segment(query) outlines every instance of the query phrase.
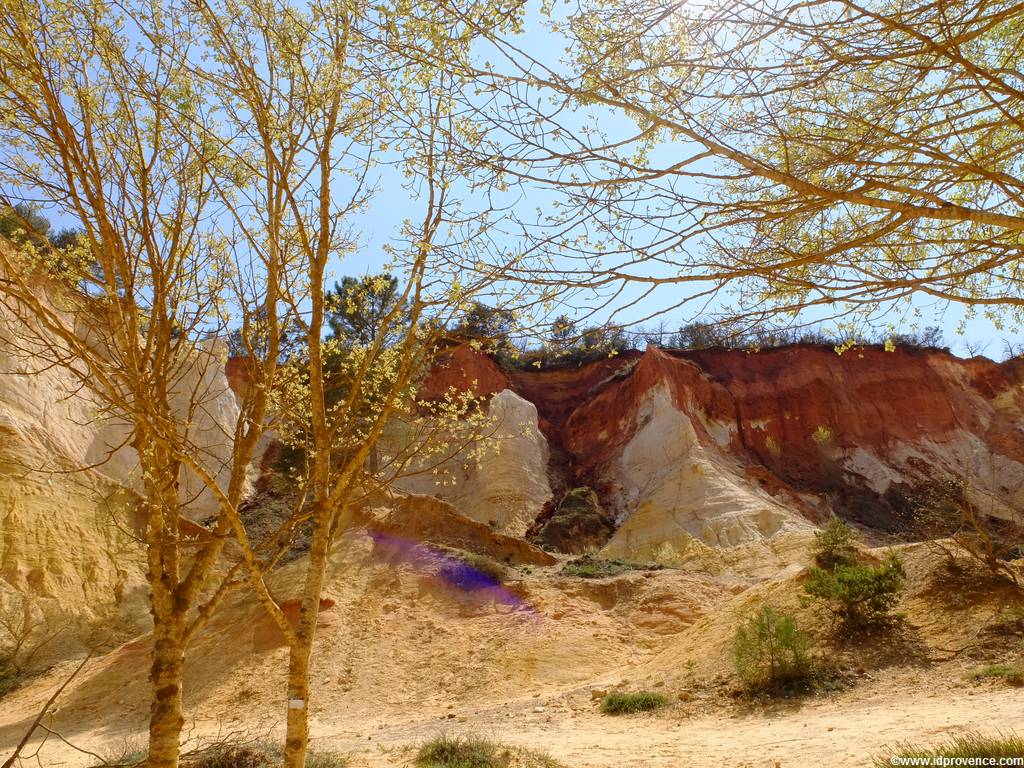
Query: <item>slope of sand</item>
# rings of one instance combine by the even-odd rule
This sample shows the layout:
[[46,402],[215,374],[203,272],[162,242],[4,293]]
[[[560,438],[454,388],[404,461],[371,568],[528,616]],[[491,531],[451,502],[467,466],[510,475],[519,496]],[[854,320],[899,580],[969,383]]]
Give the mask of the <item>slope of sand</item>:
[[[611,578],[588,580],[560,575],[561,565],[506,567],[504,587],[465,592],[444,581],[436,564],[409,555],[410,547],[385,546],[355,531],[336,550],[325,598],[335,603],[322,614],[313,676],[316,699],[311,703],[313,743],[350,754],[353,766],[378,767],[409,764],[416,744],[439,733],[479,732],[507,742],[546,750],[569,766],[767,766],[797,764],[860,766],[898,740],[931,740],[962,729],[1005,730],[1019,727],[1022,692],[1000,684],[968,680],[968,674],[987,662],[1020,660],[1024,644],[1024,607],[1019,592],[972,577],[952,584],[934,553],[924,546],[904,550],[911,584],[900,607],[907,617],[899,631],[878,640],[832,649],[846,681],[843,691],[775,702],[759,702],[739,697],[728,667],[728,639],[738,620],[761,601],[795,607],[803,564],[795,560],[799,541],[788,550],[791,562],[768,581],[752,577],[739,564],[716,564],[716,576],[701,562],[686,570],[631,571]],[[285,651],[278,632],[247,596],[239,593],[196,639],[186,678],[190,744],[225,736],[258,737],[281,733]],[[146,723],[148,638],[144,636],[92,662],[62,698],[48,725],[74,744],[102,755],[143,734]],[[6,699],[0,711],[0,753],[7,751],[72,662],[67,662]],[[665,692],[673,704],[658,714],[615,718],[600,715],[590,693],[594,689],[650,689]],[[40,755],[44,766],[85,766],[94,761],[51,737]],[[301,560],[281,570],[270,585],[279,599],[288,599],[298,583]],[[796,606],[799,620],[821,639],[827,627]]]

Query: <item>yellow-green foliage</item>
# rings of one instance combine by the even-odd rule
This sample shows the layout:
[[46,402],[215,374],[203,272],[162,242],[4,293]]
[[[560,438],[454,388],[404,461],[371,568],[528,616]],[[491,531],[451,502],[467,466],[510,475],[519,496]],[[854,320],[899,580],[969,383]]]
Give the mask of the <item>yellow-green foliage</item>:
[[831,570],[814,568],[804,586],[807,602],[815,602],[823,606],[846,625],[863,627],[886,619],[898,600],[905,581],[905,572],[902,561],[896,553],[890,552],[880,565],[874,566],[858,565],[839,565]]
[[812,435],[812,439],[821,449],[832,445],[835,440],[835,433],[829,425],[822,424],[817,427]]
[[732,658],[734,669],[746,687],[751,690],[778,690],[804,681],[808,677],[810,666],[808,653],[810,646],[810,638],[798,629],[794,617],[778,613],[773,607],[765,605],[735,630],[732,643]]
[[823,568],[829,569],[841,565],[851,565],[857,562],[857,535],[845,522],[836,517],[832,517],[821,531],[816,532],[812,549],[812,554],[817,565]]

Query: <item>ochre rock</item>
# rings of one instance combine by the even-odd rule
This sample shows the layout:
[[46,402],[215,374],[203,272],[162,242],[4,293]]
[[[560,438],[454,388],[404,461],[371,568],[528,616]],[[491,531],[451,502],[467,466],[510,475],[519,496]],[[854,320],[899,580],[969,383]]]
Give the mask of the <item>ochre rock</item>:
[[[645,557],[657,550],[680,553],[693,546],[733,547],[774,537],[779,532],[803,529],[835,512],[873,526],[896,530],[908,521],[898,519],[902,492],[938,481],[965,481],[970,499],[993,515],[1010,518],[1024,505],[1024,436],[1019,425],[1024,414],[1024,364],[1014,361],[1000,364],[981,358],[962,360],[942,350],[866,347],[839,354],[826,346],[794,345],[761,351],[721,350],[670,352],[652,348],[584,364],[511,372],[506,376],[513,390],[536,406],[539,429],[564,458],[567,486],[593,486],[603,504],[617,516],[618,530],[606,547],[606,555]],[[456,357],[475,371],[490,369],[478,353],[467,351]],[[468,493],[459,506],[472,516],[472,501]]]
[[[129,427],[109,411],[94,390],[52,360],[64,350],[59,339],[42,340],[5,306],[0,305],[0,529],[0,600],[17,599],[16,593],[29,595],[42,611],[72,625],[100,619],[139,624],[148,621],[145,583],[144,530],[137,513],[135,493],[141,482],[136,451],[128,444]],[[239,412],[235,395],[230,391],[222,364],[223,350],[213,343],[195,351],[193,365],[180,373],[175,391],[171,393],[172,406],[184,416],[191,393],[200,393],[188,427],[197,454],[210,474],[225,480],[231,453],[230,437]],[[198,519],[215,509],[214,497],[202,488],[196,476],[184,470],[179,486],[185,511]],[[108,341],[64,312],[64,320],[79,333],[83,343],[93,343],[101,353]],[[62,314],[54,285],[39,277],[37,295],[54,313]],[[181,526],[188,536],[201,536],[202,528],[185,520]]]
[[[552,495],[548,477],[548,445],[539,428],[536,406],[508,389],[504,389],[491,397],[487,405],[488,421],[481,440],[475,440],[453,458],[434,468],[424,467],[422,471],[399,478],[394,484],[399,489],[416,493],[433,495],[450,503],[461,513],[471,519],[491,525],[496,531],[521,537]],[[426,462],[429,467],[435,460],[428,456]]]
[[444,397],[447,393],[472,391],[476,396],[487,397],[510,387],[509,380],[499,367],[487,356],[466,345],[459,345],[441,356],[419,389],[418,396],[424,400],[432,400]]

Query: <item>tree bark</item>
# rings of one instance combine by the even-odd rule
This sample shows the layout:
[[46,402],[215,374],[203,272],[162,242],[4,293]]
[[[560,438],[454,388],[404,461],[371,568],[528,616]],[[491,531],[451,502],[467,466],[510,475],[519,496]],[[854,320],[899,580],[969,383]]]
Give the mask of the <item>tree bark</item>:
[[152,692],[149,732],[149,747],[148,768],[177,768],[180,754],[180,736],[184,723],[182,708],[182,678],[184,663],[184,617],[166,617],[155,625],[150,676]]
[[329,499],[322,499],[317,502],[314,528],[303,595],[301,600],[296,639],[290,646],[288,683],[287,722],[284,757],[284,768],[304,768],[308,743],[309,682],[310,664],[320,605],[320,599],[330,546],[332,524]]

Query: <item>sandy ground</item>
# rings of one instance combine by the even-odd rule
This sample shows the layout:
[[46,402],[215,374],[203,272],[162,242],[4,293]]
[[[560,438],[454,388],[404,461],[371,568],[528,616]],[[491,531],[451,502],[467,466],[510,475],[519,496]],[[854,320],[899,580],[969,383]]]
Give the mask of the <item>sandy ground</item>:
[[[989,732],[1018,725],[1024,712],[1024,697],[1019,690],[1004,689],[971,696],[940,697],[911,700],[900,696],[848,703],[825,702],[774,715],[739,715],[725,719],[719,716],[680,719],[671,716],[612,718],[591,713],[571,718],[532,713],[506,724],[488,719],[483,725],[470,722],[449,729],[451,733],[470,731],[490,733],[503,741],[546,750],[568,766],[577,768],[698,766],[763,767],[798,765],[833,766],[866,766],[874,756],[888,757],[886,746],[905,740],[924,742],[936,740],[945,734],[974,729]],[[406,731],[386,731],[374,739],[377,749],[360,749],[351,740],[323,738],[358,758],[353,764],[377,767],[401,764],[394,758],[406,756],[394,748],[436,732],[436,726]]]
[[[352,768],[378,768],[411,765],[415,745],[440,733],[486,735],[504,743],[545,750],[569,768],[711,766],[754,768],[799,765],[850,767],[871,765],[873,757],[887,757],[891,746],[902,741],[921,743],[939,740],[945,735],[970,730],[990,733],[1019,727],[1024,709],[1024,696],[1018,688],[992,688],[927,694],[918,699],[904,693],[837,698],[784,707],[770,712],[683,716],[673,711],[658,715],[609,717],[590,711],[575,712],[556,704],[536,713],[534,700],[514,702],[476,712],[452,711],[454,717],[402,722],[400,718],[374,716],[371,712],[357,719],[318,717],[314,724],[314,746],[348,753]],[[90,764],[90,759],[50,738],[36,765],[73,768]],[[72,739],[76,745],[105,754],[130,734],[115,727],[98,732],[82,733]],[[222,722],[193,724],[193,737],[210,737],[236,730]],[[239,729],[248,737],[257,734],[251,721]]]
[[[771,580],[673,570],[627,573],[603,581],[566,578],[554,567],[513,572],[501,592],[484,594],[453,591],[424,569],[383,560],[364,540],[340,555],[326,595],[335,604],[322,615],[312,676],[316,698],[311,705],[312,745],[349,754],[352,768],[410,765],[416,746],[440,733],[474,733],[548,752],[569,768],[704,766],[865,766],[900,741],[929,742],[960,731],[1022,731],[1024,691],[997,681],[973,682],[969,674],[988,662],[1024,662],[1024,600],[1017,591],[979,583],[953,584],[936,579],[934,558],[923,548],[905,551],[911,583],[901,606],[907,616],[903,632],[841,653],[849,684],[838,692],[771,702],[738,698],[728,659],[729,639],[739,617],[763,601],[791,606],[799,589],[799,566],[784,569]],[[283,721],[282,691],[287,650],[278,632],[251,599],[240,594],[198,636],[189,656],[185,682],[190,745],[231,737],[277,738]],[[46,725],[55,731],[29,766],[79,768],[97,763],[60,740],[105,756],[144,734],[148,705],[148,639],[144,635],[96,659],[65,693]],[[69,659],[0,702],[0,757],[8,754],[45,699],[75,663]],[[601,716],[590,693],[594,688],[662,691],[673,703],[660,713],[625,717]],[[275,588],[283,591],[295,574],[284,573]]]

